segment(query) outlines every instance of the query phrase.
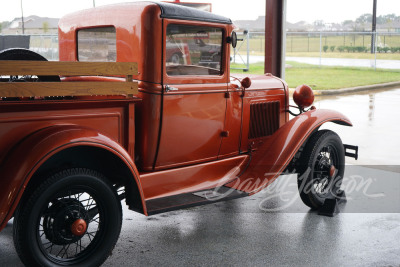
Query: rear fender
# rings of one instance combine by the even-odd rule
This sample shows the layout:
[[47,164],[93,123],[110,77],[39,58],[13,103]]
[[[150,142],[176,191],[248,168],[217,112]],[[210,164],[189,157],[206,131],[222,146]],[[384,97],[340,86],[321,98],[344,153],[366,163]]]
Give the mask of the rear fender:
[[227,185],[228,186],[252,194],[259,192],[273,182],[285,169],[299,149],[304,144],[311,134],[323,124],[327,122],[332,122],[347,126],[352,126],[352,124],[346,116],[336,111],[330,110],[319,109],[309,111],[301,114],[289,121],[275,132],[266,142],[260,145],[256,151],[252,152],[252,159],[248,167],[239,178]]
[[59,126],[54,126],[42,129],[26,137],[17,145],[13,148],[0,168],[1,177],[0,182],[0,231],[4,228],[7,222],[12,216],[25,190],[28,183],[36,171],[52,156],[65,149],[78,146],[90,146],[104,149],[112,153],[127,165],[134,178],[136,183],[140,193],[144,213],[147,214],[146,207],[144,204],[142,188],[140,184],[138,172],[134,163],[129,155],[121,145],[109,138],[92,129],[71,125],[61,125]]

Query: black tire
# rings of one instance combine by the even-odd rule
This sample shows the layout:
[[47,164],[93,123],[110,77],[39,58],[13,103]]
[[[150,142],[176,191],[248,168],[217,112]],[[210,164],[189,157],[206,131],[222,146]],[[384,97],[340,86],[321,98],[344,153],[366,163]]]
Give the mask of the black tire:
[[170,60],[173,64],[177,64],[178,65],[182,63],[183,62],[183,58],[181,53],[175,53],[171,56]]
[[306,205],[313,209],[319,209],[324,203],[325,199],[330,197],[335,196],[339,193],[340,188],[343,178],[345,167],[344,148],[341,139],[335,132],[328,130],[322,130],[313,134],[307,142],[301,155],[297,165],[298,173],[298,187],[300,196],[305,205]]
[[[8,49],[0,51],[0,60],[23,60],[42,61],[47,61],[47,59],[40,55],[30,50],[21,48],[10,48],[12,49]],[[59,76],[38,76],[38,80],[40,81],[49,82],[59,82],[60,80]]]
[[24,264],[28,266],[100,266],[111,253],[119,237],[122,221],[122,210],[120,201],[111,184],[100,174],[94,171],[86,169],[67,169],[51,176],[35,188],[29,196],[25,198],[18,208],[14,220],[14,243],[17,253]]

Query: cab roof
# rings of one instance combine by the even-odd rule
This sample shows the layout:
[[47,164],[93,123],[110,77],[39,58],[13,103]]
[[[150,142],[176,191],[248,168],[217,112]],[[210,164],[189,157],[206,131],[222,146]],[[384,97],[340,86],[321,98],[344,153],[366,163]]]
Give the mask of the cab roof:
[[161,10],[161,17],[166,18],[186,20],[195,20],[200,21],[213,22],[227,24],[232,24],[232,21],[228,18],[205,11],[200,10],[193,8],[174,4],[170,3],[160,2],[152,2],[159,6]]
[[182,20],[190,20],[228,24],[232,24],[232,21],[228,18],[205,11],[185,6],[163,2],[137,1],[139,2],[129,2],[106,5],[88,9],[75,12],[65,16],[59,21],[61,22],[67,19],[74,19],[90,17],[95,17],[99,21],[104,21],[104,17],[108,18],[111,14],[119,14],[119,15],[111,15],[114,19],[112,20],[106,19],[109,21],[118,21],[118,19],[120,14],[115,12],[131,10],[143,10],[147,7],[152,6],[158,6],[160,10],[160,18],[166,18]]

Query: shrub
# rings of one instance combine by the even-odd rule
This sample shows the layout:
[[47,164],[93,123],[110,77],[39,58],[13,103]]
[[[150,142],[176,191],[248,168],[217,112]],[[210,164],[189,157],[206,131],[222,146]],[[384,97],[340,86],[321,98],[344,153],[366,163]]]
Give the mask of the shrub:
[[365,52],[366,52],[367,48],[362,46],[359,46],[355,47],[355,50],[360,53]]
[[327,52],[327,51],[329,47],[328,45],[324,45],[323,47],[323,51],[326,52]]
[[352,52],[355,52],[355,47],[351,46],[346,46],[344,47],[345,51],[347,51],[348,53]]
[[335,46],[330,46],[330,51],[333,52],[334,52],[335,48]]
[[343,52],[345,49],[345,47],[343,46],[338,46],[337,50],[340,52]]

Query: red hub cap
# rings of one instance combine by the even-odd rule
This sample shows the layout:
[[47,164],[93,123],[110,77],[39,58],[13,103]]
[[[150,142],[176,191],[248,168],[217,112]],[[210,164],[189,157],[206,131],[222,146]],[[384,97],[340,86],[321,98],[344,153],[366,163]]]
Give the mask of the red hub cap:
[[333,177],[335,175],[336,169],[334,165],[331,165],[329,172],[330,177]]
[[86,232],[87,228],[87,224],[85,220],[81,219],[76,219],[71,226],[71,232],[76,236],[81,236]]

